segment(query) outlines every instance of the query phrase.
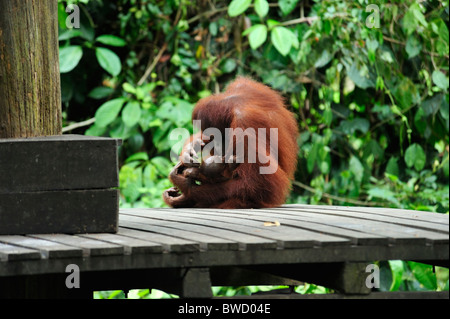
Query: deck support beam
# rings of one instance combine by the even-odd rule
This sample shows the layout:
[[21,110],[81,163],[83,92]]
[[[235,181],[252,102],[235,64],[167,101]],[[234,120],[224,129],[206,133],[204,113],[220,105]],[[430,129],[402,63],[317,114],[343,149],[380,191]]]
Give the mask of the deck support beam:
[[211,282],[209,268],[188,268],[185,273],[182,279],[181,290],[180,297],[185,298],[212,298]]

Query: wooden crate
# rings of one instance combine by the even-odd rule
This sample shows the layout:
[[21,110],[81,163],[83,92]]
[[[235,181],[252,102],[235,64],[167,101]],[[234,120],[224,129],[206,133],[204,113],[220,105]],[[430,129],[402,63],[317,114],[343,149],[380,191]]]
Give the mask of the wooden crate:
[[118,170],[117,149],[122,141],[116,139],[78,135],[53,136],[18,139],[0,139],[0,234],[58,233],[73,233],[116,232],[118,215]]

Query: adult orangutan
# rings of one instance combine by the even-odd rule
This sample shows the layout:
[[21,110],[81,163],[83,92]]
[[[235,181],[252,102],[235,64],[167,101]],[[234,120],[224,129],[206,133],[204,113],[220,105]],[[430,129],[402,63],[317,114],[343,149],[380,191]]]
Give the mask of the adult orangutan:
[[258,208],[279,206],[285,202],[296,169],[298,149],[297,143],[298,129],[294,115],[286,109],[280,94],[265,85],[244,77],[239,77],[229,85],[224,93],[214,95],[201,99],[195,106],[192,116],[193,121],[201,121],[200,132],[192,136],[185,144],[180,155],[180,161],[171,172],[169,178],[175,186],[165,191],[163,197],[167,204],[176,208],[187,207],[210,208]]

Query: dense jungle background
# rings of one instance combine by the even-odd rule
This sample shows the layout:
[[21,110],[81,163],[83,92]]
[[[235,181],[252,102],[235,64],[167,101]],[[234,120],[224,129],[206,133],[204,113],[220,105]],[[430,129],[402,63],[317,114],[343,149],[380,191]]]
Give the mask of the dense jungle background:
[[[449,1],[378,1],[248,0],[191,0],[147,1],[59,0],[59,30],[64,132],[121,138],[124,144],[120,149],[120,174],[121,207],[163,207],[162,192],[171,185],[167,177],[174,164],[170,160],[170,149],[176,142],[169,139],[171,130],[180,126],[192,130],[191,111],[200,98],[222,91],[237,75],[250,76],[280,91],[297,118],[301,135],[299,141],[299,164],[288,203],[375,206],[422,210],[449,214]],[[383,278],[381,290],[449,290],[448,269],[411,262],[387,261],[380,263]],[[216,295],[246,294],[266,287],[215,287]],[[140,298],[169,296],[159,291],[139,290],[128,295]],[[329,292],[327,288],[306,284],[296,290],[302,293]],[[98,298],[125,297],[122,291],[95,293]],[[71,3],[79,7],[79,26],[72,14]]]

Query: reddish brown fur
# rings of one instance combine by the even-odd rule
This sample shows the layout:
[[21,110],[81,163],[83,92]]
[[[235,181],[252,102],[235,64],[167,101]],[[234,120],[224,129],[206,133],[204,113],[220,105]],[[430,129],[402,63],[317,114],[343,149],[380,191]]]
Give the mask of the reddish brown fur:
[[[171,172],[170,179],[183,195],[173,196],[177,190],[171,189],[164,194],[164,201],[173,207],[203,207],[226,208],[257,208],[278,206],[284,203],[289,192],[291,183],[296,169],[298,148],[297,144],[298,130],[296,121],[292,113],[286,109],[282,98],[277,92],[262,84],[247,78],[239,77],[229,85],[226,91],[200,100],[193,111],[192,120],[201,120],[202,131],[210,127],[218,128],[225,138],[225,128],[255,128],[266,128],[266,139],[267,143],[266,154],[270,154],[269,145],[270,128],[278,128],[278,168],[274,174],[260,174],[259,168],[268,164],[260,164],[257,157],[257,163],[250,163],[246,161],[233,168],[232,177],[221,182],[196,184],[184,175]],[[176,167],[181,167],[185,164],[180,162]],[[247,158],[247,144],[244,151]],[[236,145],[232,150],[236,151]]]

